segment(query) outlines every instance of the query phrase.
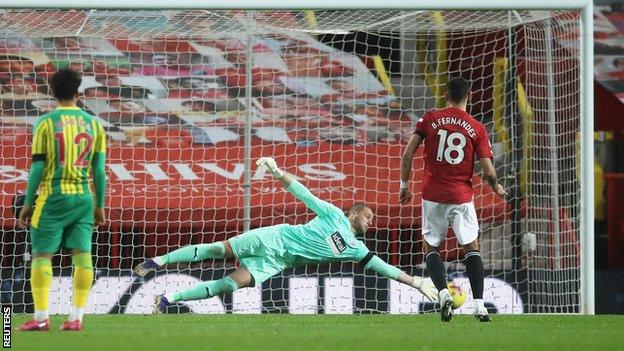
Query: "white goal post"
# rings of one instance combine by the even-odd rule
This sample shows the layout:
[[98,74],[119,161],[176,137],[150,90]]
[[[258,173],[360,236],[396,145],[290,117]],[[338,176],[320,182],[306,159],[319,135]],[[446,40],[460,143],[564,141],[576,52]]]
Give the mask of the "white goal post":
[[[304,1],[282,0],[265,1],[235,0],[206,1],[188,0],[153,0],[144,4],[135,1],[121,0],[0,0],[0,10],[34,10],[38,9],[59,10],[227,10],[354,10],[395,10],[414,11],[418,10],[437,11],[508,11],[509,16],[513,17],[515,11],[547,10],[576,11],[580,14],[580,34],[578,74],[579,116],[580,160],[578,183],[580,195],[577,200],[580,210],[577,217],[579,221],[578,230],[580,238],[580,285],[579,289],[580,307],[573,312],[591,315],[595,313],[594,270],[594,168],[593,136],[594,128],[593,102],[594,98],[593,85],[593,44],[593,0],[557,0],[553,1],[535,0],[510,1],[490,0],[440,0],[436,1],[416,0],[411,1],[399,0],[374,1],[366,0],[338,2],[330,0],[312,0]],[[246,140],[245,163],[244,168],[248,171],[251,154],[251,131],[248,122],[243,133]],[[244,223],[245,229],[249,228],[251,200],[248,193],[244,200]],[[241,102],[248,107],[247,122],[251,121],[251,89],[247,89],[247,94],[240,96]],[[253,74],[251,65],[246,66],[243,78],[250,82]],[[248,188],[253,173],[244,172],[244,182]],[[310,35],[324,33],[323,28],[317,30],[305,30]],[[177,165],[175,169],[181,172],[188,169],[183,165]],[[0,31],[6,36],[6,31],[0,27]],[[548,50],[541,48],[547,56]],[[280,201],[290,201],[280,197]],[[557,160],[553,160],[555,169]],[[335,169],[331,169],[326,172],[331,173]],[[194,175],[188,174],[190,180]],[[390,240],[388,247],[393,244]],[[383,162],[381,156],[378,161]],[[552,212],[559,212],[558,208]]]

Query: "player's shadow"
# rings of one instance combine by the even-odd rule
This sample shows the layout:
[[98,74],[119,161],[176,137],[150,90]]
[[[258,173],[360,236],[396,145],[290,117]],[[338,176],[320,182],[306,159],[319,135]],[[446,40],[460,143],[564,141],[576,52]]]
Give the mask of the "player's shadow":
[[174,303],[169,306],[168,306],[164,312],[164,313],[169,314],[179,314],[192,313],[192,312],[189,306],[185,304],[181,303]]
[[[420,314],[431,313],[438,313],[440,310],[440,305],[436,302],[421,302],[419,308],[420,306],[419,312]],[[489,314],[497,314],[498,312],[496,306],[490,303],[486,302],[484,302],[484,304]]]

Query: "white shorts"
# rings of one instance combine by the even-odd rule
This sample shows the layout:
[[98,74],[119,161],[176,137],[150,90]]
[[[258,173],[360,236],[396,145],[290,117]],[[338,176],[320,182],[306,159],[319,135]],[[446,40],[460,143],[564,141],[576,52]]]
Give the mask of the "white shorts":
[[422,231],[423,237],[431,247],[438,247],[445,238],[449,224],[453,230],[458,241],[462,246],[470,243],[477,239],[479,230],[479,226],[475,208],[473,202],[461,204],[450,204],[438,203],[425,200],[422,200]]

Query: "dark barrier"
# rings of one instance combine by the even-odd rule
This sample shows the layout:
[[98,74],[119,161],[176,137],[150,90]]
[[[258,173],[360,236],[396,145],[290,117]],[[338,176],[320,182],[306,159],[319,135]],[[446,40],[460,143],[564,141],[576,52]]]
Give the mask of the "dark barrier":
[[595,290],[596,292],[596,314],[624,314],[624,271],[614,271],[598,270],[595,272],[596,284]]

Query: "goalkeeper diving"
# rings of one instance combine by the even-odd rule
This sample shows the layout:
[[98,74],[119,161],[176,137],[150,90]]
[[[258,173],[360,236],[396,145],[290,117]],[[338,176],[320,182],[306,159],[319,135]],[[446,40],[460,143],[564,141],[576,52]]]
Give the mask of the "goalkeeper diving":
[[292,194],[314,212],[317,216],[306,224],[298,225],[284,224],[254,229],[225,241],[207,244],[189,245],[164,255],[152,258],[136,266],[134,270],[137,275],[142,276],[164,265],[182,262],[196,262],[207,259],[221,259],[236,258],[242,264],[235,271],[221,279],[200,283],[191,289],[156,296],[155,312],[165,312],[170,304],[182,301],[206,299],[225,293],[229,293],[241,288],[257,286],[285,269],[298,266],[347,261],[357,262],[367,269],[417,289],[431,301],[437,301],[438,293],[430,279],[417,276],[412,277],[394,266],[388,264],[370,251],[362,241],[356,239],[356,235],[364,236],[372,222],[373,212],[368,206],[359,204],[354,205],[345,213],[337,207],[314,196],[306,187],[278,168],[274,159],[270,157],[263,157],[257,160],[256,165],[264,167]]

